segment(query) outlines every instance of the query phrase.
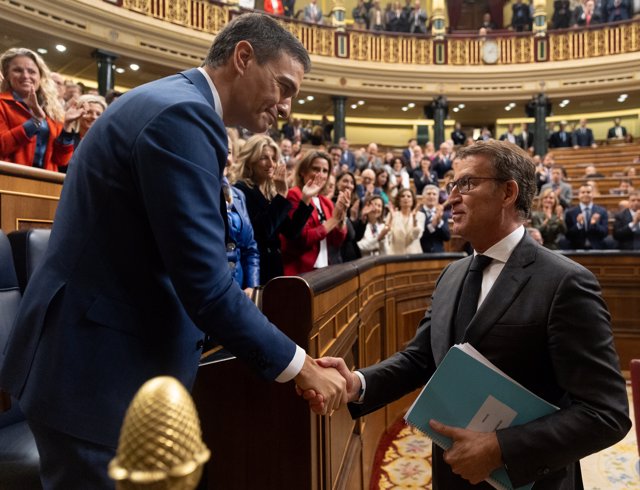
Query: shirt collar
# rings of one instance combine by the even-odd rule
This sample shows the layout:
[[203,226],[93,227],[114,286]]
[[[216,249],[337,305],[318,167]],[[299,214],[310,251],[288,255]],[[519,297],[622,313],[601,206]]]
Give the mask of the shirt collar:
[[219,116],[222,121],[223,119],[223,111],[219,94],[212,80],[206,70],[202,67],[196,68],[202,73],[206,80],[212,92],[213,97],[215,102],[215,111]]
[[[524,226],[521,225],[515,230],[485,251],[484,255],[488,256],[497,261],[505,263],[507,262],[510,256],[523,237],[525,232]],[[474,257],[477,253],[474,249]]]

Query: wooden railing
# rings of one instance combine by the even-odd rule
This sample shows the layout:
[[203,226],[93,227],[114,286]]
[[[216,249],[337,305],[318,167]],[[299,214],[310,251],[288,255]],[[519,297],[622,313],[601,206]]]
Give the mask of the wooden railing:
[[[481,53],[483,40],[474,34],[449,36],[443,41],[435,41],[429,36],[387,33],[378,33],[346,29],[340,30],[330,26],[318,26],[287,18],[278,19],[301,41],[310,54],[359,61],[421,65],[440,64],[463,65],[483,65]],[[550,61],[563,61],[589,58],[640,51],[640,21],[635,20],[586,28],[549,31],[546,37],[534,37],[532,33],[524,34],[502,31],[488,36],[498,42],[500,50],[498,64],[517,64]],[[236,5],[200,0],[121,0],[121,6],[129,10],[193,29],[215,34],[240,10]],[[439,42],[447,55],[442,56],[435,47]]]
[[[376,446],[386,428],[403,414],[415,397],[415,393],[354,422],[346,410],[339,410],[331,418],[312,415],[303,401],[295,395],[292,384],[279,385],[258,380],[237,360],[200,367],[193,394],[202,423],[204,438],[213,455],[205,473],[211,488],[255,489],[368,490]],[[276,278],[264,290],[263,310],[270,319],[313,356],[341,356],[352,369],[371,365],[399,350],[412,338],[428,304],[435,282],[443,267],[462,254],[425,256],[370,258],[314,272],[302,277]],[[612,326],[623,369],[627,369],[629,360],[640,352],[640,253],[607,254],[584,253],[568,255],[592,270],[599,278],[612,315]]]

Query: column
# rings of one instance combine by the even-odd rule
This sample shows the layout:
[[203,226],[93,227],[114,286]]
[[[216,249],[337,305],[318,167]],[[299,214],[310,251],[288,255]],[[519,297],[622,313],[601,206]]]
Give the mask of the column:
[[430,110],[426,117],[429,117],[429,113],[432,113],[432,118],[434,122],[434,136],[433,140],[436,150],[445,140],[445,129],[444,122],[448,114],[448,106],[447,97],[440,95],[434,98],[430,106]]
[[336,144],[338,143],[341,137],[346,137],[345,112],[345,107],[347,98],[344,96],[331,96],[334,104],[334,115],[333,138],[333,143]]
[[534,154],[544,156],[547,151],[547,142],[546,117],[551,108],[551,105],[546,95],[542,92],[535,96],[534,96],[529,104],[533,110],[532,110],[534,119],[535,117],[534,130]]
[[98,91],[100,95],[105,96],[108,91],[113,89],[115,85],[114,63],[118,56],[112,53],[97,48],[92,54],[92,57],[96,58],[98,71],[97,75],[98,81]]

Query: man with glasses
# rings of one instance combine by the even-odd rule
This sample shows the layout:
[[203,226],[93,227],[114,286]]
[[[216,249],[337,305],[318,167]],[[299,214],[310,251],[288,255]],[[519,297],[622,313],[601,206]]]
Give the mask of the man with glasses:
[[[483,433],[430,421],[432,429],[454,440],[447,452],[433,446],[433,490],[491,489],[484,480],[497,468],[504,466],[515,488],[534,482],[536,489],[582,489],[579,459],[619,441],[630,428],[627,394],[613,342],[609,317],[597,280],[587,269],[565,257],[543,248],[527,234],[524,227],[530,212],[536,188],[534,163],[522,149],[501,141],[486,141],[461,149],[454,181],[449,186],[454,233],[470,241],[475,255],[452,263],[442,272],[432,296],[432,302],[413,339],[404,350],[375,365],[352,372],[340,358],[322,358],[318,363],[338,368],[347,381],[351,413],[355,418],[371,412],[425,385],[453,343],[468,342],[510,377],[558,408],[557,412],[526,424]],[[321,409],[322,404],[312,391],[302,393],[314,409]]]

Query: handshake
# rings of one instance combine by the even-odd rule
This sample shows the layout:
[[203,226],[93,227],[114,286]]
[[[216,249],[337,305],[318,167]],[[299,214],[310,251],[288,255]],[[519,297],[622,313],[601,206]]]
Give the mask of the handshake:
[[358,399],[361,386],[360,378],[347,367],[342,358],[326,357],[315,360],[307,356],[302,369],[295,379],[297,393],[308,402],[311,410],[320,415],[331,414],[345,404]]

